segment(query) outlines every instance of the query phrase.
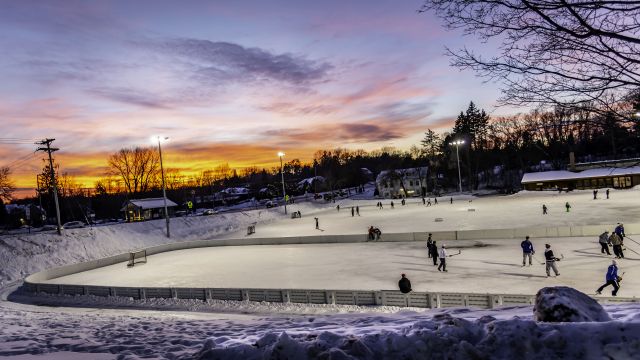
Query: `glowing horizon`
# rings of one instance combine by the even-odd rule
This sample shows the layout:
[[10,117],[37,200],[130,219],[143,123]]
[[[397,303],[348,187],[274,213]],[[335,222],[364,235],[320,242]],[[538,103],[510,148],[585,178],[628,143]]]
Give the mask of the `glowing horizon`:
[[[443,47],[465,45],[460,33],[445,30],[434,16],[416,13],[422,1],[398,2],[387,0],[372,3],[368,1],[304,3],[288,0],[234,4],[193,0],[186,5],[168,1],[35,1],[5,2],[0,17],[0,45],[6,55],[0,59],[0,128],[3,138],[33,139],[54,138],[60,171],[69,173],[86,187],[92,187],[96,179],[104,176],[108,156],[122,148],[150,146],[149,137],[159,133],[171,139],[163,148],[167,168],[177,168],[189,175],[226,163],[235,168],[277,166],[277,151],[286,152],[287,160],[311,161],[315,150],[341,148],[370,150],[391,145],[403,150],[418,143],[427,129],[449,130],[457,114],[473,101],[490,112],[498,95],[497,88],[449,66]],[[32,188],[42,167],[39,155],[12,168],[17,188]],[[35,145],[0,142],[0,167],[11,164],[35,151]]]

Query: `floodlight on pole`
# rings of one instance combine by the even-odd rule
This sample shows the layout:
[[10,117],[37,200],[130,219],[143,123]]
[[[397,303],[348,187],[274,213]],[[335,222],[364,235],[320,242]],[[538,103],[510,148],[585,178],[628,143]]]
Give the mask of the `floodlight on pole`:
[[156,136],[154,140],[158,140],[157,141],[159,152],[160,163],[161,169],[161,174],[162,184],[163,196],[164,208],[166,224],[166,236],[170,239],[170,223],[167,204],[166,189],[162,155],[161,144],[162,141],[166,141],[169,139],[168,137]]
[[455,140],[457,141],[450,142],[449,145],[454,146],[455,146],[456,150],[457,166],[458,170],[459,184],[459,192],[462,193],[461,176],[460,166],[459,153],[459,149],[458,151],[459,146],[465,143],[465,141],[463,140]]
[[283,162],[282,157],[286,154],[283,152],[278,152],[277,155],[279,156],[281,165],[281,177],[283,192],[284,206],[285,216],[287,213],[287,206],[286,191],[284,179]]

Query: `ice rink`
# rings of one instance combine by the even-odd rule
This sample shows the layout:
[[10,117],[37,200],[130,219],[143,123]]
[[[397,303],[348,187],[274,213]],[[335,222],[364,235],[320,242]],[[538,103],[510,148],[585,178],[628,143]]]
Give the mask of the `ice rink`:
[[[51,283],[111,286],[250,288],[272,288],[372,290],[396,289],[400,273],[406,273],[416,291],[534,294],[541,287],[553,285],[567,285],[591,294],[604,282],[604,276],[612,257],[600,254],[600,248],[594,238],[532,239],[537,252],[532,266],[521,267],[520,240],[464,241],[449,242],[449,251],[453,254],[461,250],[461,254],[447,259],[447,273],[437,271],[421,242],[378,242],[339,244],[236,246],[190,249],[158,254],[149,257],[147,263],[128,268],[122,263],[55,279]],[[640,274],[640,257],[627,250],[627,257],[619,261],[620,273],[626,272],[619,296],[640,296],[640,289],[635,280]],[[558,264],[561,276],[547,278],[542,262],[545,242],[551,243],[556,256],[565,256]],[[628,247],[640,252],[640,246]]]

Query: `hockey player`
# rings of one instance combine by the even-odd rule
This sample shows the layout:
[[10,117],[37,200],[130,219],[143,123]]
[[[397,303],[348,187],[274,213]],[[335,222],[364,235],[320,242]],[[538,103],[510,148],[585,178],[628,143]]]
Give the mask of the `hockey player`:
[[441,271],[447,272],[446,267],[446,259],[447,255],[446,246],[444,243],[438,253],[438,256],[440,261],[440,265],[438,266],[438,270]]
[[606,252],[607,255],[611,255],[610,251],[609,250],[609,245],[611,245],[609,239],[608,231],[604,231],[599,237],[599,243],[601,246],[601,253],[603,254]]
[[407,279],[405,274],[401,274],[401,278],[398,283],[400,291],[403,293],[408,293],[412,291],[410,279],[409,281],[408,277]]
[[569,203],[570,202],[566,202],[565,206],[566,208],[566,212],[570,212],[570,209],[571,207]]
[[609,195],[610,191],[609,189],[606,189],[606,199],[609,199]]
[[535,253],[533,245],[529,239],[529,236],[526,236],[525,240],[521,242],[521,247],[523,251],[523,255],[522,266],[526,266],[526,259],[528,256],[529,262],[529,266],[533,265],[532,264],[532,255],[535,254]]
[[609,285],[613,286],[612,296],[617,296],[617,293],[620,287],[619,282],[621,281],[621,277],[618,276],[618,269],[616,260],[612,260],[612,264],[608,268],[606,275],[606,283],[601,286],[596,290],[596,294],[601,294],[602,290]]
[[612,244],[614,255],[618,258],[624,258],[623,249],[622,247],[623,243],[622,239],[616,232],[612,232],[609,238],[610,243]]
[[545,253],[546,273],[548,278],[550,275],[550,271],[552,268],[556,276],[559,276],[560,274],[555,263],[555,262],[560,260],[559,258],[555,257],[551,248],[550,244],[545,244]]
[[354,217],[355,213],[354,207],[351,207],[351,216]]
[[359,217],[360,215],[359,210],[359,206],[356,206],[356,213]]
[[319,219],[316,217],[314,217],[315,221],[315,228],[318,229],[319,229]]
[[427,246],[428,254],[428,258],[431,258],[433,254],[432,253],[432,243],[433,245],[432,235],[430,232],[428,235]]
[[548,214],[548,211],[547,213],[548,209],[547,207],[544,203],[542,206],[543,214],[544,215]]
[[620,237],[622,241],[624,241],[625,233],[623,223],[618,223],[614,231]]

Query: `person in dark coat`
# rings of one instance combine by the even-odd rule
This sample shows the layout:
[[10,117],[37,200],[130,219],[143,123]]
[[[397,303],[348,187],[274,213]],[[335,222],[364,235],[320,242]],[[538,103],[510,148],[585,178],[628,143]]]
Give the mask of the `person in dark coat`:
[[438,265],[438,251],[436,241],[434,240],[431,245],[431,251],[433,263],[434,266]]
[[543,215],[545,215],[549,212],[547,212],[548,210],[547,206],[544,204],[542,205]]
[[609,195],[610,191],[608,188],[606,191],[606,199],[609,199]]
[[354,207],[351,207],[351,216],[354,217],[355,213]]
[[529,236],[526,236],[525,240],[521,242],[521,246],[523,253],[522,267],[523,266],[525,266],[527,257],[528,257],[530,267],[532,264],[532,255],[535,254],[534,248],[533,245],[529,239]]
[[432,243],[433,245],[432,235],[430,232],[428,235],[427,246],[428,254],[428,258],[431,258],[433,254],[432,253]]
[[566,212],[570,212],[570,209],[571,207],[569,203],[570,202],[566,202],[565,206],[566,208]]
[[599,287],[596,291],[597,294],[601,294],[602,290],[609,285],[613,286],[612,296],[617,296],[617,293],[620,287],[619,284],[621,277],[618,276],[618,269],[616,260],[612,260],[612,264],[608,268],[606,275],[606,283]]
[[356,206],[356,213],[359,217],[360,215],[359,210],[359,206]]
[[408,277],[407,279],[405,274],[401,274],[401,278],[398,283],[399,288],[402,293],[408,293],[412,291],[410,279],[409,281]]
[[618,223],[614,231],[624,242],[625,233],[623,223]]
[[314,219],[315,219],[315,228],[318,229],[319,229],[319,220],[316,216]]

